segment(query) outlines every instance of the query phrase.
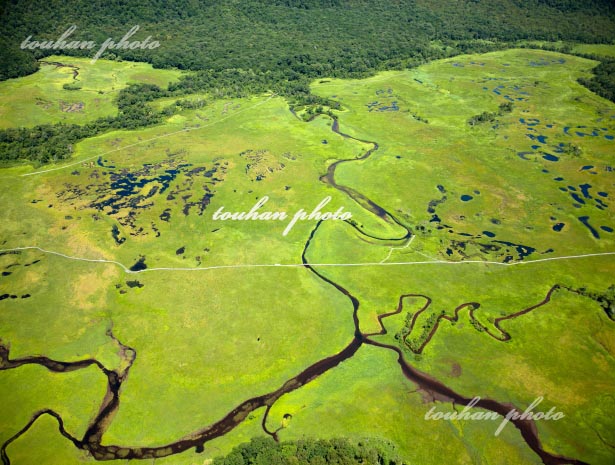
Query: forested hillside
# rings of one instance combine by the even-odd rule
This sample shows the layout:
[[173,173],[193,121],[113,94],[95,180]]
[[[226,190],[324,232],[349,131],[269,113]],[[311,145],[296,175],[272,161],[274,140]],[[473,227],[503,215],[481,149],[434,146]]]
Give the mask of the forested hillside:
[[[129,1],[113,0],[4,0],[2,4],[0,41],[2,42],[0,80],[30,73],[36,69],[34,58],[52,54],[52,50],[22,51],[18,45],[29,35],[34,40],[56,40],[71,24],[78,26],[70,40],[90,40],[100,44],[108,38],[118,41],[134,24],[141,27],[132,40],[141,40],[148,36],[161,43],[156,50],[110,50],[103,58],[120,58],[149,62],[158,67],[221,70],[235,68],[269,71],[282,70],[292,77],[293,73],[314,76],[343,76],[364,74],[374,70],[402,66],[444,56],[458,50],[480,50],[493,46],[475,39],[500,42],[524,39],[612,42],[615,28],[615,6],[611,0],[576,1],[536,0],[404,0],[383,2],[376,0],[222,0],[133,0]],[[76,50],[63,52],[92,57],[93,50]]]
[[[166,89],[156,88],[144,93],[138,87],[126,89],[118,99],[119,115],[115,118],[105,118],[80,126],[53,125],[0,131],[0,163],[28,160],[44,163],[69,157],[75,142],[112,129],[144,127],[161,121],[164,115],[152,112],[145,104],[152,96],[179,96],[199,91],[209,93],[214,97],[238,97],[269,91],[285,96],[292,106],[311,104],[335,106],[310,94],[309,82],[320,77],[365,77],[379,70],[409,68],[431,60],[463,53],[483,52],[510,47],[522,40],[611,43],[615,40],[615,4],[610,0],[577,1],[573,0],[404,0],[383,2],[375,0],[150,0],[5,0],[0,6],[0,80],[31,74],[39,68],[37,60],[57,53],[93,58],[104,41],[110,38],[117,42],[136,24],[140,29],[128,40],[141,41],[149,37],[161,45],[153,49],[108,49],[100,58],[148,62],[159,68],[174,68],[197,71]],[[68,41],[91,41],[98,45],[92,49],[24,49],[19,45],[29,36],[31,41],[56,41],[72,24],[77,27]],[[599,77],[581,82],[605,98],[615,99],[610,63],[597,68]]]

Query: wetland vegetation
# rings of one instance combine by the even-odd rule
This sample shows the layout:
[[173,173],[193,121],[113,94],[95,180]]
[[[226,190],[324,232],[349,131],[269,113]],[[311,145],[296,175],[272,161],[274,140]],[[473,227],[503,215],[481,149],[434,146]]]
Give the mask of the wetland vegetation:
[[[389,7],[369,2],[305,1],[173,2],[170,6],[108,5],[103,19],[85,1],[75,14],[84,21],[79,38],[116,36],[127,26],[118,13],[141,19],[141,28],[179,26],[157,53],[120,50],[93,63],[86,57],[18,51],[10,38],[25,32],[20,17],[52,35],[57,31],[41,2],[3,4],[5,53],[16,57],[0,82],[0,206],[0,415],[0,457],[3,463],[80,464],[111,460],[155,460],[156,464],[498,463],[504,455],[511,464],[612,463],[615,370],[613,165],[615,108],[608,95],[614,19],[611,2],[460,2],[455,12],[444,2],[405,1]],[[479,396],[475,409],[504,417],[513,407],[521,411],[539,397],[566,416],[555,422],[516,420],[497,437],[491,422],[463,420],[425,421],[429,408],[452,413]],[[297,221],[286,236],[280,221],[215,221],[214,212],[244,212],[266,201],[271,212],[308,211],[322,199],[331,199],[326,210],[351,212],[347,221]],[[188,32],[215,19],[215,27],[198,48]],[[68,6],[51,1],[61,19]],[[505,28],[488,13],[509,17]]]

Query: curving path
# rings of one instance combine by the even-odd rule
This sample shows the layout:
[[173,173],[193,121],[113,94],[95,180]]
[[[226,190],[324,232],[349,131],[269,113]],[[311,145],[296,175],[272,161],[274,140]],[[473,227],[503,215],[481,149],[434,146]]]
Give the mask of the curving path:
[[[107,391],[100,405],[99,412],[89,425],[83,438],[79,439],[67,432],[60,415],[48,408],[37,412],[25,426],[0,447],[0,457],[4,465],[11,465],[7,450],[11,443],[27,432],[32,425],[43,415],[50,415],[57,420],[60,433],[79,449],[89,452],[96,460],[139,459],[153,459],[172,455],[194,448],[196,452],[203,452],[205,443],[230,431],[238,425],[252,412],[262,407],[267,407],[262,423],[264,431],[277,439],[277,431],[268,430],[266,423],[271,408],[279,398],[307,384],[351,357],[365,344],[393,351],[397,354],[402,373],[433,399],[460,405],[468,405],[474,398],[461,395],[437,380],[413,367],[405,360],[401,351],[398,347],[374,341],[373,336],[387,334],[382,319],[402,311],[403,298],[411,295],[401,296],[396,311],[378,316],[381,329],[378,333],[361,334],[358,313],[360,301],[346,289],[326,276],[309,263],[307,253],[322,222],[318,222],[312,231],[305,244],[302,254],[302,265],[323,282],[333,287],[349,299],[353,308],[354,335],[349,344],[338,353],[314,363],[286,382],[275,391],[243,401],[220,420],[199,430],[188,434],[169,444],[155,447],[131,447],[101,444],[102,438],[119,406],[122,386],[136,357],[136,352],[116,339],[110,326],[106,334],[116,343],[122,362],[123,369],[110,370],[97,360],[90,359],[74,362],[56,361],[43,356],[26,357],[14,360],[10,358],[9,347],[0,343],[0,370],[14,369],[27,364],[37,364],[55,372],[64,372],[97,366],[107,378]],[[361,142],[374,144],[372,148],[359,158],[348,160],[340,160],[330,165],[322,181],[345,193],[364,208],[386,221],[396,223],[406,230],[405,240],[411,236],[411,231],[384,209],[352,188],[335,183],[335,170],[340,164],[368,158],[378,147],[376,143],[353,138]],[[527,444],[542,460],[546,465],[573,464],[583,464],[584,462],[548,453],[542,448],[534,422],[526,420],[511,420]],[[512,410],[514,406],[489,399],[481,399],[476,405],[504,416]],[[543,302],[513,315],[518,316],[548,302],[553,288]],[[331,130],[345,137],[352,137],[339,132],[339,123],[334,119]],[[454,318],[458,318],[458,311],[468,306],[475,308],[476,303],[466,303],[456,309]],[[497,321],[512,318],[512,314]],[[423,309],[429,305],[429,299]]]

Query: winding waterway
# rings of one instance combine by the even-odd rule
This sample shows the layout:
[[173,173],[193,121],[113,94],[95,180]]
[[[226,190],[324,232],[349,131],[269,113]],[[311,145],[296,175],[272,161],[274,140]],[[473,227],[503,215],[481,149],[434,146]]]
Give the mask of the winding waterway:
[[[122,369],[110,370],[97,360],[90,359],[74,362],[62,362],[43,357],[28,357],[11,360],[8,346],[0,345],[0,370],[14,369],[27,364],[38,364],[54,372],[65,372],[96,366],[107,377],[107,392],[102,400],[99,412],[90,423],[82,439],[78,439],[66,431],[62,417],[51,409],[45,409],[37,412],[24,427],[4,443],[0,449],[0,456],[4,465],[11,465],[7,451],[9,445],[25,433],[42,415],[48,415],[56,419],[60,434],[71,441],[79,449],[89,452],[96,460],[135,459],[150,459],[168,456],[194,448],[196,452],[203,452],[205,443],[223,435],[235,428],[252,412],[263,407],[267,407],[262,423],[264,431],[277,439],[277,432],[267,431],[266,422],[270,409],[280,397],[298,389],[350,358],[365,344],[395,352],[403,375],[434,400],[450,402],[454,405],[468,405],[475,396],[463,396],[427,374],[411,366],[404,358],[402,352],[398,347],[374,341],[371,337],[387,334],[381,319],[401,312],[403,295],[396,311],[378,316],[381,328],[378,333],[362,334],[358,314],[360,302],[351,292],[310,265],[307,254],[323,222],[319,222],[310,233],[302,253],[302,263],[316,278],[333,287],[349,299],[353,308],[354,333],[351,340],[340,352],[314,363],[286,382],[275,391],[243,401],[218,421],[202,429],[193,432],[169,444],[155,447],[130,447],[101,444],[102,438],[120,405],[121,388],[137,355],[133,349],[124,345],[115,338],[110,327],[107,334],[117,346],[122,362]],[[343,137],[373,145],[361,157],[345,160],[338,160],[330,165],[321,180],[344,193],[367,210],[388,222],[397,224],[407,230],[402,240],[411,236],[411,231],[387,211],[365,196],[352,188],[340,185],[335,180],[335,173],[338,166],[356,160],[365,160],[378,149],[378,143],[359,139],[340,132],[338,120],[334,119],[331,127],[332,131]],[[571,464],[584,464],[584,462],[548,453],[542,447],[534,421],[510,419],[512,424],[519,430],[524,440],[546,465]],[[481,399],[476,406],[506,416],[515,406],[490,399]],[[521,315],[549,301],[553,288],[542,302],[515,314]],[[497,319],[503,320],[511,317]]]

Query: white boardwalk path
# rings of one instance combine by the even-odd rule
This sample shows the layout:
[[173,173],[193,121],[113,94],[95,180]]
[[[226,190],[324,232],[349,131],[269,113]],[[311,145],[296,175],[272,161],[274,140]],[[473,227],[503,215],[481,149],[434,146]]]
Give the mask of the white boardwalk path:
[[[112,264],[121,268],[125,273],[134,274],[162,271],[175,271],[179,272],[194,271],[203,271],[225,269],[280,267],[290,267],[297,268],[307,266],[302,263],[296,263],[282,264],[278,263],[268,264],[251,264],[219,265],[199,267],[168,267],[148,268],[137,271],[131,271],[126,265],[113,260],[78,257],[73,256],[35,246],[26,246],[7,249],[0,249],[0,253],[8,253],[26,250],[37,250],[46,254],[58,256],[66,259],[92,263]],[[422,265],[458,265],[477,264],[503,266],[514,266],[529,265],[552,261],[569,260],[605,256],[615,256],[615,252],[602,252],[537,259],[529,261],[521,261],[504,263],[500,262],[475,260],[459,261],[433,260],[426,261],[392,262],[336,263],[310,263],[309,266],[316,267],[348,267],[371,266],[399,266]]]
[[[450,261],[433,259],[417,251],[414,252],[431,259],[427,261],[393,262],[387,262],[394,250],[401,250],[410,246],[416,236],[412,236],[406,245],[402,247],[391,247],[386,257],[381,262],[347,263],[310,263],[309,265],[315,267],[327,267],[389,266],[430,265],[455,265],[476,264],[505,266],[528,265],[551,261],[579,259],[590,257],[607,256],[615,255],[615,252],[592,253],[539,259],[528,261],[521,261],[504,263],[500,262],[476,260],[458,261]],[[8,249],[1,249],[0,253],[7,253],[25,250],[37,250],[46,254],[53,255],[67,259],[91,263],[111,264],[119,267],[126,273],[134,274],[158,271],[202,271],[224,269],[251,268],[278,267],[305,267],[303,263],[275,264],[249,264],[221,265],[198,267],[170,267],[148,268],[137,271],[133,271],[125,265],[117,261],[73,256],[35,246],[25,246]],[[177,134],[206,128],[233,117],[240,113],[258,107],[278,95],[272,94],[266,99],[208,124],[196,127],[190,127],[143,140],[67,164],[52,168],[19,175],[23,177],[32,176],[64,169],[81,164],[84,162],[138,145],[164,138]]]
[[391,255],[394,250],[402,250],[406,248],[412,243],[416,236],[417,235],[413,235],[409,240],[405,246],[401,247],[391,247],[388,254],[380,263],[384,263],[385,262],[389,259]]

